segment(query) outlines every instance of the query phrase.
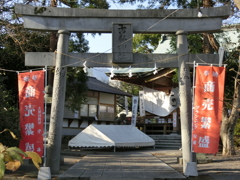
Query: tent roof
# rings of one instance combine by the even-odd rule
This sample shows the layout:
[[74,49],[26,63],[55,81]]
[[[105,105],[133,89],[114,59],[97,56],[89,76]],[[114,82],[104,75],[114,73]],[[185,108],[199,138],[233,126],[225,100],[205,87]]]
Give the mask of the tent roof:
[[121,90],[111,86],[107,84],[100,81],[93,77],[88,77],[87,85],[89,90],[97,91],[102,92],[113,94],[121,95],[126,96],[132,96],[132,95]]
[[72,139],[69,141],[68,146],[73,147],[124,147],[149,146],[153,146],[155,145],[155,141],[151,138],[135,127],[130,125],[99,125],[91,124],[81,132]]

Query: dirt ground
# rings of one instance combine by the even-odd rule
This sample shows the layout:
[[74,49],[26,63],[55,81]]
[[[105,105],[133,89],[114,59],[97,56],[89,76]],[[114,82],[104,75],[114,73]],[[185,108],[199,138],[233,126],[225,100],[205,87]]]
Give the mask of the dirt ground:
[[[198,169],[198,177],[189,177],[186,179],[193,180],[240,180],[240,149],[236,150],[237,155],[232,156],[224,157],[220,154],[215,155],[206,155],[206,158],[212,160],[212,163],[199,164],[197,165]],[[17,171],[13,172],[7,170],[5,174],[4,179],[8,179],[15,180],[19,179],[30,180],[37,179],[38,171],[32,163],[29,163],[29,160],[24,160],[24,163]],[[165,150],[152,154],[176,170],[182,173],[183,169],[181,164],[177,163],[177,157],[181,156],[181,151],[169,151]],[[77,162],[81,160],[83,156],[90,153],[94,153],[94,151],[75,151],[63,150],[62,153],[64,156],[64,163],[60,167],[60,174],[65,171]],[[52,179],[57,179],[57,177],[53,177]]]

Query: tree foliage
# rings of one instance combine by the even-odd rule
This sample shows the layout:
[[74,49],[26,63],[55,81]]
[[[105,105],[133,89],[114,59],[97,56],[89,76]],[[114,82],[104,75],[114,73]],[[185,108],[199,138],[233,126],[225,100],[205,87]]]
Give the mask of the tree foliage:
[[158,44],[161,39],[161,35],[157,34],[135,34],[133,40],[133,52],[136,53],[151,53],[157,48]]
[[86,8],[97,9],[108,9],[110,7],[108,2],[105,0],[81,0],[80,5],[80,7]]
[[[133,96],[137,96],[139,95],[139,91],[143,88],[137,85],[132,84],[120,81],[117,82],[114,82],[112,86],[116,87],[117,88],[122,90],[123,91],[133,95]],[[125,110],[125,98],[122,96],[117,96],[117,104],[120,109],[121,112],[124,108]],[[132,99],[131,97],[127,97],[128,104],[128,108],[131,112],[132,108]]]
[[67,85],[66,98],[67,96],[66,102],[67,102],[65,106],[73,111],[78,110],[81,108],[81,104],[85,103],[86,102],[87,94],[87,82],[88,78],[82,68],[70,68],[68,69],[67,80]]
[[[11,92],[12,91],[7,90],[1,82],[0,83],[0,92],[1,90],[0,97],[0,131],[2,131],[5,129],[11,129],[11,130],[16,136],[20,137],[19,118],[19,112],[17,104]],[[19,141],[17,139],[13,139],[11,136],[9,136],[8,132],[4,131],[0,136],[0,142],[8,146],[18,146]],[[2,78],[1,75],[0,78]]]
[[80,53],[87,52],[89,51],[88,42],[85,38],[84,34],[82,33],[72,33],[70,37],[69,44],[69,52]]
[[44,52],[48,51],[49,45],[48,40],[50,34],[36,31],[32,31],[24,29],[22,24],[13,24],[1,21],[0,22],[2,26],[2,30],[0,36],[0,66],[2,69],[13,70],[11,71],[3,71],[2,75],[8,78],[3,81],[7,88],[12,90],[14,94],[17,94],[17,75],[12,71],[20,71],[28,69],[24,64],[25,52]]

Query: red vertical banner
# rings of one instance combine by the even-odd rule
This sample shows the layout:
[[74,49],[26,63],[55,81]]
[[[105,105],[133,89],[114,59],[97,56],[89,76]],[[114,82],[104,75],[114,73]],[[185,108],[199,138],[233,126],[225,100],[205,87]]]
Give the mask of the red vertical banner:
[[33,151],[37,153],[42,157],[44,152],[43,143],[43,135],[44,131],[43,127],[44,111],[44,70],[40,71],[37,71],[21,73],[18,74],[19,101],[20,117],[21,138],[20,143],[20,149],[24,151]]
[[193,122],[192,127],[192,146],[193,152],[215,154],[218,152],[219,139],[220,135],[220,127],[222,119],[223,98],[224,94],[225,69],[224,67],[204,66],[197,66],[196,69],[195,94],[194,101]]

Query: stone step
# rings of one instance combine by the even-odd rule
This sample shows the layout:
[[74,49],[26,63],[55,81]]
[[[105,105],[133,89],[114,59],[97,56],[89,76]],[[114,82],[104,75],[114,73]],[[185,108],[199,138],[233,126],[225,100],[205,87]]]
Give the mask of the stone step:
[[170,147],[168,148],[175,147],[176,149],[180,149],[182,145],[180,144],[155,144],[155,147]]
[[155,147],[158,148],[163,148],[176,149],[180,149],[182,145],[181,142],[181,136],[179,135],[149,135],[151,138],[155,140]]
[[168,146],[182,146],[182,143],[170,143],[172,142],[166,143],[168,142],[163,143],[155,142],[155,145],[159,145]]
[[181,140],[158,140],[154,139],[156,143],[181,143]]
[[176,146],[167,146],[159,145],[155,145],[155,148],[167,149],[171,149],[178,150],[182,147]]
[[181,136],[179,135],[147,135],[150,137],[155,140],[161,139],[165,139],[169,140],[170,139],[174,139],[181,140]]
[[155,144],[155,146],[159,146],[168,147],[176,147],[181,148],[181,144]]

